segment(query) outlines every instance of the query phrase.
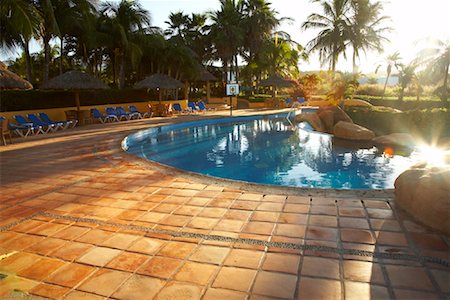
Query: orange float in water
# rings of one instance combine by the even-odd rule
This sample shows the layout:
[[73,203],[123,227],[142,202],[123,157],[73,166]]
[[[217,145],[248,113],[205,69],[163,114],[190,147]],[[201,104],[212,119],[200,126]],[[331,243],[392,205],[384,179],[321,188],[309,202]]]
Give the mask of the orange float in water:
[[394,153],[394,150],[392,148],[388,147],[387,146],[384,150],[383,155],[384,157],[389,158],[393,157]]

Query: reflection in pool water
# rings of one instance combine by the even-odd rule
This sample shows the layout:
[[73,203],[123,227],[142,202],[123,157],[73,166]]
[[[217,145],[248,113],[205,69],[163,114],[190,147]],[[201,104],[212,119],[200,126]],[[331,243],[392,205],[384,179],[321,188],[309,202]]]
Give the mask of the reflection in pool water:
[[395,178],[417,160],[414,153],[404,156],[394,155],[390,159],[375,148],[361,149],[354,149],[334,143],[332,136],[310,131],[307,125],[302,124],[300,130],[294,130],[285,124],[286,119],[258,119],[235,124],[231,123],[210,124],[164,131],[159,133],[140,136],[140,141],[128,145],[128,151],[145,158],[182,169],[213,176],[252,182],[288,186],[330,188],[392,188]]

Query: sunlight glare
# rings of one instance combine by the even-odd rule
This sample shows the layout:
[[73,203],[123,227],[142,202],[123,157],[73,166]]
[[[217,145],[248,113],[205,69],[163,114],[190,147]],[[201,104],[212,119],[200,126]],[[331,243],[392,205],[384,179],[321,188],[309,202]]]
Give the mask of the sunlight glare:
[[436,166],[440,166],[445,164],[448,163],[448,159],[450,156],[450,152],[449,150],[445,150],[434,146],[427,145],[423,145],[419,147],[418,152],[418,158],[427,162],[428,164]]

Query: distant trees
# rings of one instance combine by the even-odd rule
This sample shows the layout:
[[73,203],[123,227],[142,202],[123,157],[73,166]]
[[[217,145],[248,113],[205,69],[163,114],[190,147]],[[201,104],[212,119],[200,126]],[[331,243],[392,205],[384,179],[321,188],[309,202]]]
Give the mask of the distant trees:
[[371,50],[375,50],[379,52],[383,49],[382,45],[387,39],[382,35],[391,29],[383,24],[390,18],[381,15],[382,11],[382,6],[380,2],[376,2],[372,3],[368,0],[314,0],[313,2],[318,2],[322,9],[322,14],[314,13],[308,16],[307,20],[302,25],[303,30],[313,29],[320,30],[316,37],[309,42],[306,46],[307,52],[318,52],[320,61],[323,65],[328,64],[330,70],[334,72],[339,58],[343,54],[345,58],[347,48],[351,45],[353,52],[352,58],[353,68],[353,72],[357,73],[357,60],[360,55],[360,51],[365,52]]

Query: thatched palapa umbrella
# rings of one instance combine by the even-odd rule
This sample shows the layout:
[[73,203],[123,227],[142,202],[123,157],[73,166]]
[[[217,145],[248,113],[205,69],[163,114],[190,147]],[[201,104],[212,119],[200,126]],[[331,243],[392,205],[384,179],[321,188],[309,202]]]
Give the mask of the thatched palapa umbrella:
[[28,90],[33,89],[33,86],[27,81],[21,78],[21,77],[14,73],[8,70],[6,65],[2,62],[0,62],[0,90]]
[[290,87],[294,85],[295,84],[292,80],[286,79],[283,78],[277,75],[273,75],[266,79],[261,81],[259,84],[261,86],[271,86],[272,88],[272,95],[274,99],[276,95],[276,88],[279,87]]
[[161,105],[162,96],[161,91],[161,90],[166,89],[175,89],[182,88],[184,87],[183,83],[169,76],[164,74],[157,73],[147,77],[141,81],[137,82],[134,87],[134,88],[139,89],[158,89],[160,90],[159,95],[159,101]]
[[79,90],[91,90],[110,89],[107,85],[100,80],[89,74],[80,71],[72,70],[51,79],[41,87],[44,89],[63,90],[70,90],[75,92],[75,99],[78,112],[80,109]]
[[206,82],[206,98],[208,102],[210,98],[210,81],[217,81],[217,78],[208,71],[205,69],[203,69],[198,79],[197,80]]

